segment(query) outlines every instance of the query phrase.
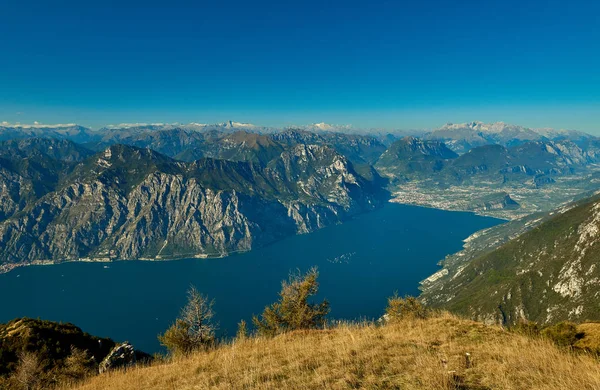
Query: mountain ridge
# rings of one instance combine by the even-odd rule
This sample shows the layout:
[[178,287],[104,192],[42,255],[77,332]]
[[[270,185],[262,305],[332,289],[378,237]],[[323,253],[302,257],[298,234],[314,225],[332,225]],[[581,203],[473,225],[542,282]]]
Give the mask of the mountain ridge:
[[306,233],[345,219],[356,213],[372,209],[382,204],[386,194],[379,185],[360,176],[349,161],[330,148],[318,145],[298,145],[282,153],[267,166],[249,162],[203,159],[190,163],[179,162],[149,149],[120,145],[113,145],[77,164],[56,188],[0,222],[0,260],[5,270],[20,265],[46,261],[134,259],[162,259],[190,257],[222,256],[235,251],[244,251],[293,234]]
[[567,320],[579,322],[599,320],[597,298],[600,294],[597,282],[600,278],[595,264],[600,250],[600,194],[596,195],[550,213],[530,218],[525,227],[509,240],[499,245],[493,245],[490,249],[484,248],[462,260],[454,259],[439,272],[422,282],[422,300],[435,307],[443,307],[470,317],[489,323],[515,324],[524,320],[535,321],[545,325]]
[[587,139],[596,137],[586,133],[574,130],[557,130],[549,128],[542,128],[538,129],[504,123],[505,122],[486,123],[476,121],[464,123],[456,124],[449,123],[439,128],[428,133],[425,138],[444,142],[452,149],[461,155],[474,147],[493,144],[496,144],[508,147],[518,145],[524,142],[531,141],[557,141],[565,139],[575,141],[584,141]]

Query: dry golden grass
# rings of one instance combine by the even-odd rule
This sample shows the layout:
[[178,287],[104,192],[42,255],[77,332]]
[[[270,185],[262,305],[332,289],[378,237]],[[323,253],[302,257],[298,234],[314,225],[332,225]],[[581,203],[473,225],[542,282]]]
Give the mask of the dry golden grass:
[[[584,389],[600,389],[600,365],[593,357],[561,350],[543,339],[534,339],[452,316],[444,313],[426,320],[407,320],[379,327],[372,324],[354,325],[341,325],[332,329],[289,333],[271,339],[253,338],[223,346],[212,351],[200,353],[147,367],[130,369],[126,372],[115,372],[95,377],[79,387],[83,389],[326,389],[541,389],[547,390]],[[465,353],[471,354],[471,366],[467,367]]]
[[583,349],[591,351],[600,352],[600,323],[596,322],[588,322],[577,325],[577,331],[583,333],[584,337],[577,341],[574,345],[577,348]]

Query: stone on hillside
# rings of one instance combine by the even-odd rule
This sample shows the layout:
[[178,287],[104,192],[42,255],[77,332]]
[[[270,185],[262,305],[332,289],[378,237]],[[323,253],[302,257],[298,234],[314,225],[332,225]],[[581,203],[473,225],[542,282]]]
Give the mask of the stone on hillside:
[[114,347],[104,360],[100,363],[99,368],[99,373],[101,374],[108,371],[120,368],[123,368],[131,366],[135,364],[137,360],[136,356],[136,352],[133,346],[127,342],[126,342]]

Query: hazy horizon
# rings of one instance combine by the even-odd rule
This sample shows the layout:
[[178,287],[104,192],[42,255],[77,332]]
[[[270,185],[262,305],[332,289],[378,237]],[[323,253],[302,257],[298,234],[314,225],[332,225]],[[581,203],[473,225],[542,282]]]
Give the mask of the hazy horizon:
[[190,118],[186,120],[161,120],[157,117],[145,121],[133,119],[120,121],[91,123],[87,121],[69,121],[58,118],[54,121],[16,121],[12,122],[0,117],[0,126],[12,127],[25,126],[32,126],[47,127],[73,124],[83,126],[94,130],[98,130],[105,127],[117,127],[127,125],[184,125],[194,123],[199,124],[214,125],[229,122],[234,122],[268,128],[282,128],[305,127],[323,124],[331,126],[337,129],[341,129],[345,127],[349,130],[366,132],[373,131],[425,132],[435,130],[449,123],[456,124],[478,122],[489,124],[501,122],[511,125],[516,125],[533,129],[551,128],[558,130],[576,130],[595,135],[600,135],[600,126],[595,126],[588,128],[578,128],[571,126],[553,125],[543,121],[533,121],[534,125],[526,124],[522,122],[491,118],[484,120],[476,116],[470,119],[464,118],[458,118],[458,120],[435,121],[429,121],[430,125],[420,127],[413,120],[411,125],[383,125],[355,124],[348,121],[343,122],[308,120],[303,122],[283,121],[259,121],[236,117],[228,117],[207,116],[199,118]]

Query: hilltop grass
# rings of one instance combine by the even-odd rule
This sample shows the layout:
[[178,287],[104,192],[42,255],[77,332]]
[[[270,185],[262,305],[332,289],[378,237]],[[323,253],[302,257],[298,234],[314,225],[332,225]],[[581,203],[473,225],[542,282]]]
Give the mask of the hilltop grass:
[[447,313],[440,313],[426,319],[406,318],[381,326],[372,323],[354,324],[341,324],[328,329],[289,332],[272,338],[258,337],[237,340],[211,350],[173,358],[147,367],[137,367],[124,371],[117,371],[95,377],[77,387],[84,390],[101,389],[356,389],[534,389],[555,390],[600,388],[600,366],[593,356],[559,348],[544,338],[527,336],[456,317]]

